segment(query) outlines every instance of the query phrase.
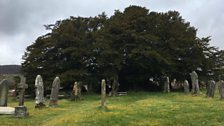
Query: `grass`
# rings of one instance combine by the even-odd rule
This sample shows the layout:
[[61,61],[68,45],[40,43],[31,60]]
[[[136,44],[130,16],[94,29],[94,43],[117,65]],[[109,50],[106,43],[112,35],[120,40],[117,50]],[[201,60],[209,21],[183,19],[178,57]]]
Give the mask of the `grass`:
[[[30,126],[28,125],[37,126],[96,126],[157,126],[163,125],[166,126],[171,126],[175,125],[180,126],[199,126],[203,125],[208,126],[214,125],[215,126],[224,126],[224,101],[220,101],[217,93],[216,98],[207,98],[202,94],[198,96],[185,95],[185,94],[176,92],[167,94],[163,93],[147,92],[130,92],[127,96],[113,97],[109,97],[107,101],[107,109],[100,109],[100,95],[87,95],[83,96],[83,100],[76,102],[65,99],[59,101],[59,106],[54,108],[35,109],[34,100],[29,100],[25,102],[26,105],[30,114],[28,118],[16,118],[10,115],[0,115],[0,125],[25,126]],[[9,106],[17,106],[17,102],[14,100],[9,100]]]

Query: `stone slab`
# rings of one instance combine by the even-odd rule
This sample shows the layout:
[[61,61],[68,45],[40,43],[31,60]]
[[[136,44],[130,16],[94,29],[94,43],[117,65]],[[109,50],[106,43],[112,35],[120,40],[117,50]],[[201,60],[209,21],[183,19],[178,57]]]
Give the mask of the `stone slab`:
[[15,112],[15,108],[11,107],[0,107],[0,114],[6,114],[13,115]]

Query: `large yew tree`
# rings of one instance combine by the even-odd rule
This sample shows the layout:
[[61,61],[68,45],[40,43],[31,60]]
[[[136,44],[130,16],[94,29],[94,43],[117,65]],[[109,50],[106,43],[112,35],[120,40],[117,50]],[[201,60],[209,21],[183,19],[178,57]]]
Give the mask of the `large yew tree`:
[[[61,78],[63,87],[69,88],[73,85],[74,81],[81,81],[87,84],[94,89],[98,87],[101,79],[105,77],[108,81],[115,80],[119,80],[122,88],[131,89],[145,88],[147,82],[150,77],[159,78],[163,76],[167,76],[181,80],[186,79],[192,70],[201,69],[204,76],[211,70],[216,67],[212,56],[206,57],[205,50],[211,51],[209,44],[209,39],[201,39],[196,36],[197,30],[182,18],[178,12],[174,11],[170,11],[165,13],[151,12],[147,8],[136,6],[131,6],[126,8],[123,12],[116,10],[113,16],[108,17],[103,13],[95,17],[71,17],[62,21],[58,21],[52,25],[46,25],[46,28],[51,32],[43,36],[40,36],[32,45],[28,46],[26,51],[23,57],[24,61],[22,64],[23,71],[31,88],[33,88],[34,80],[37,74],[41,74],[45,82],[46,87],[50,88],[53,78],[58,75]],[[221,51],[219,58],[223,56]]]

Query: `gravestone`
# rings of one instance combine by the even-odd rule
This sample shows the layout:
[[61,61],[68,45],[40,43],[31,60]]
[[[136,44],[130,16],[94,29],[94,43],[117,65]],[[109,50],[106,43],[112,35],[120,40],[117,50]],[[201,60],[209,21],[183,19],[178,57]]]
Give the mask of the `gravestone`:
[[191,72],[193,73],[190,73],[192,84],[192,94],[198,94],[199,93],[199,89],[198,76],[196,72],[194,71]]
[[211,86],[210,79],[206,84],[206,91],[207,89],[206,93],[206,97],[210,97]]
[[28,107],[24,106],[24,101],[25,89],[29,87],[28,86],[26,83],[26,78],[22,76],[20,76],[20,82],[17,87],[17,89],[19,92],[19,106],[15,107],[15,116],[18,117],[23,117],[28,116],[27,108]]
[[171,83],[171,86],[172,88],[176,86],[176,80],[175,77]]
[[77,89],[79,99],[81,99],[81,91],[82,93],[81,87],[82,83],[80,82],[78,82],[78,91]]
[[185,94],[189,93],[189,84],[187,80],[185,80],[184,83],[184,92]]
[[109,97],[112,96],[112,88],[111,84],[107,84],[106,87],[106,93]]
[[76,100],[75,101],[79,99],[78,94],[78,84],[79,83],[75,82],[73,88],[72,95],[72,97],[73,95],[72,100]]
[[223,80],[220,80],[216,83],[218,87],[219,94],[221,94],[221,87]]
[[51,92],[49,106],[57,106],[58,104],[58,97],[60,85],[60,81],[59,77],[56,77],[53,82]]
[[101,108],[106,108],[106,83],[104,78],[101,83]]
[[209,80],[207,86],[207,94],[206,92],[207,97],[214,97],[215,90],[216,86],[216,84],[214,80]]
[[9,84],[10,84],[8,80],[4,79],[1,81],[0,82],[0,106],[7,106],[8,94],[9,88]]
[[72,94],[72,98],[71,99],[76,101],[79,100],[80,100],[81,96],[81,88],[80,83],[76,82],[75,81],[73,88]]
[[117,96],[118,94],[119,85],[120,85],[117,79],[115,79],[113,80],[112,89],[112,96]]
[[44,87],[42,77],[39,75],[38,74],[35,80],[36,93],[35,102],[36,103],[35,108],[40,108],[45,107],[44,100]]
[[224,100],[224,81],[223,80],[219,80],[217,83],[219,88],[220,98],[222,100]]
[[164,84],[164,91],[165,93],[169,93],[170,91],[170,87],[169,82],[170,84],[169,80],[169,76],[168,78],[167,76]]

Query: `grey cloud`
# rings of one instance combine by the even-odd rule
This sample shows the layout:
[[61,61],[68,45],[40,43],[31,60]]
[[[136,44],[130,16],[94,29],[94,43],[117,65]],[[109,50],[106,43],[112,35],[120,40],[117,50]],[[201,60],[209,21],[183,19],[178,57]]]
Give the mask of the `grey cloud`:
[[[76,16],[93,16],[111,8],[117,9],[115,8],[117,7],[110,7],[106,1],[100,0],[97,3],[97,0],[85,0],[81,2],[80,1],[64,0],[48,0],[44,1],[36,0],[3,0],[0,4],[0,25],[1,29],[0,30],[2,33],[9,34],[16,34],[21,31],[23,31],[30,28],[30,27],[34,27],[36,25],[42,25],[46,23],[54,22],[57,20],[61,19],[66,18],[73,15]],[[109,2],[113,5],[124,5],[117,2]]]

